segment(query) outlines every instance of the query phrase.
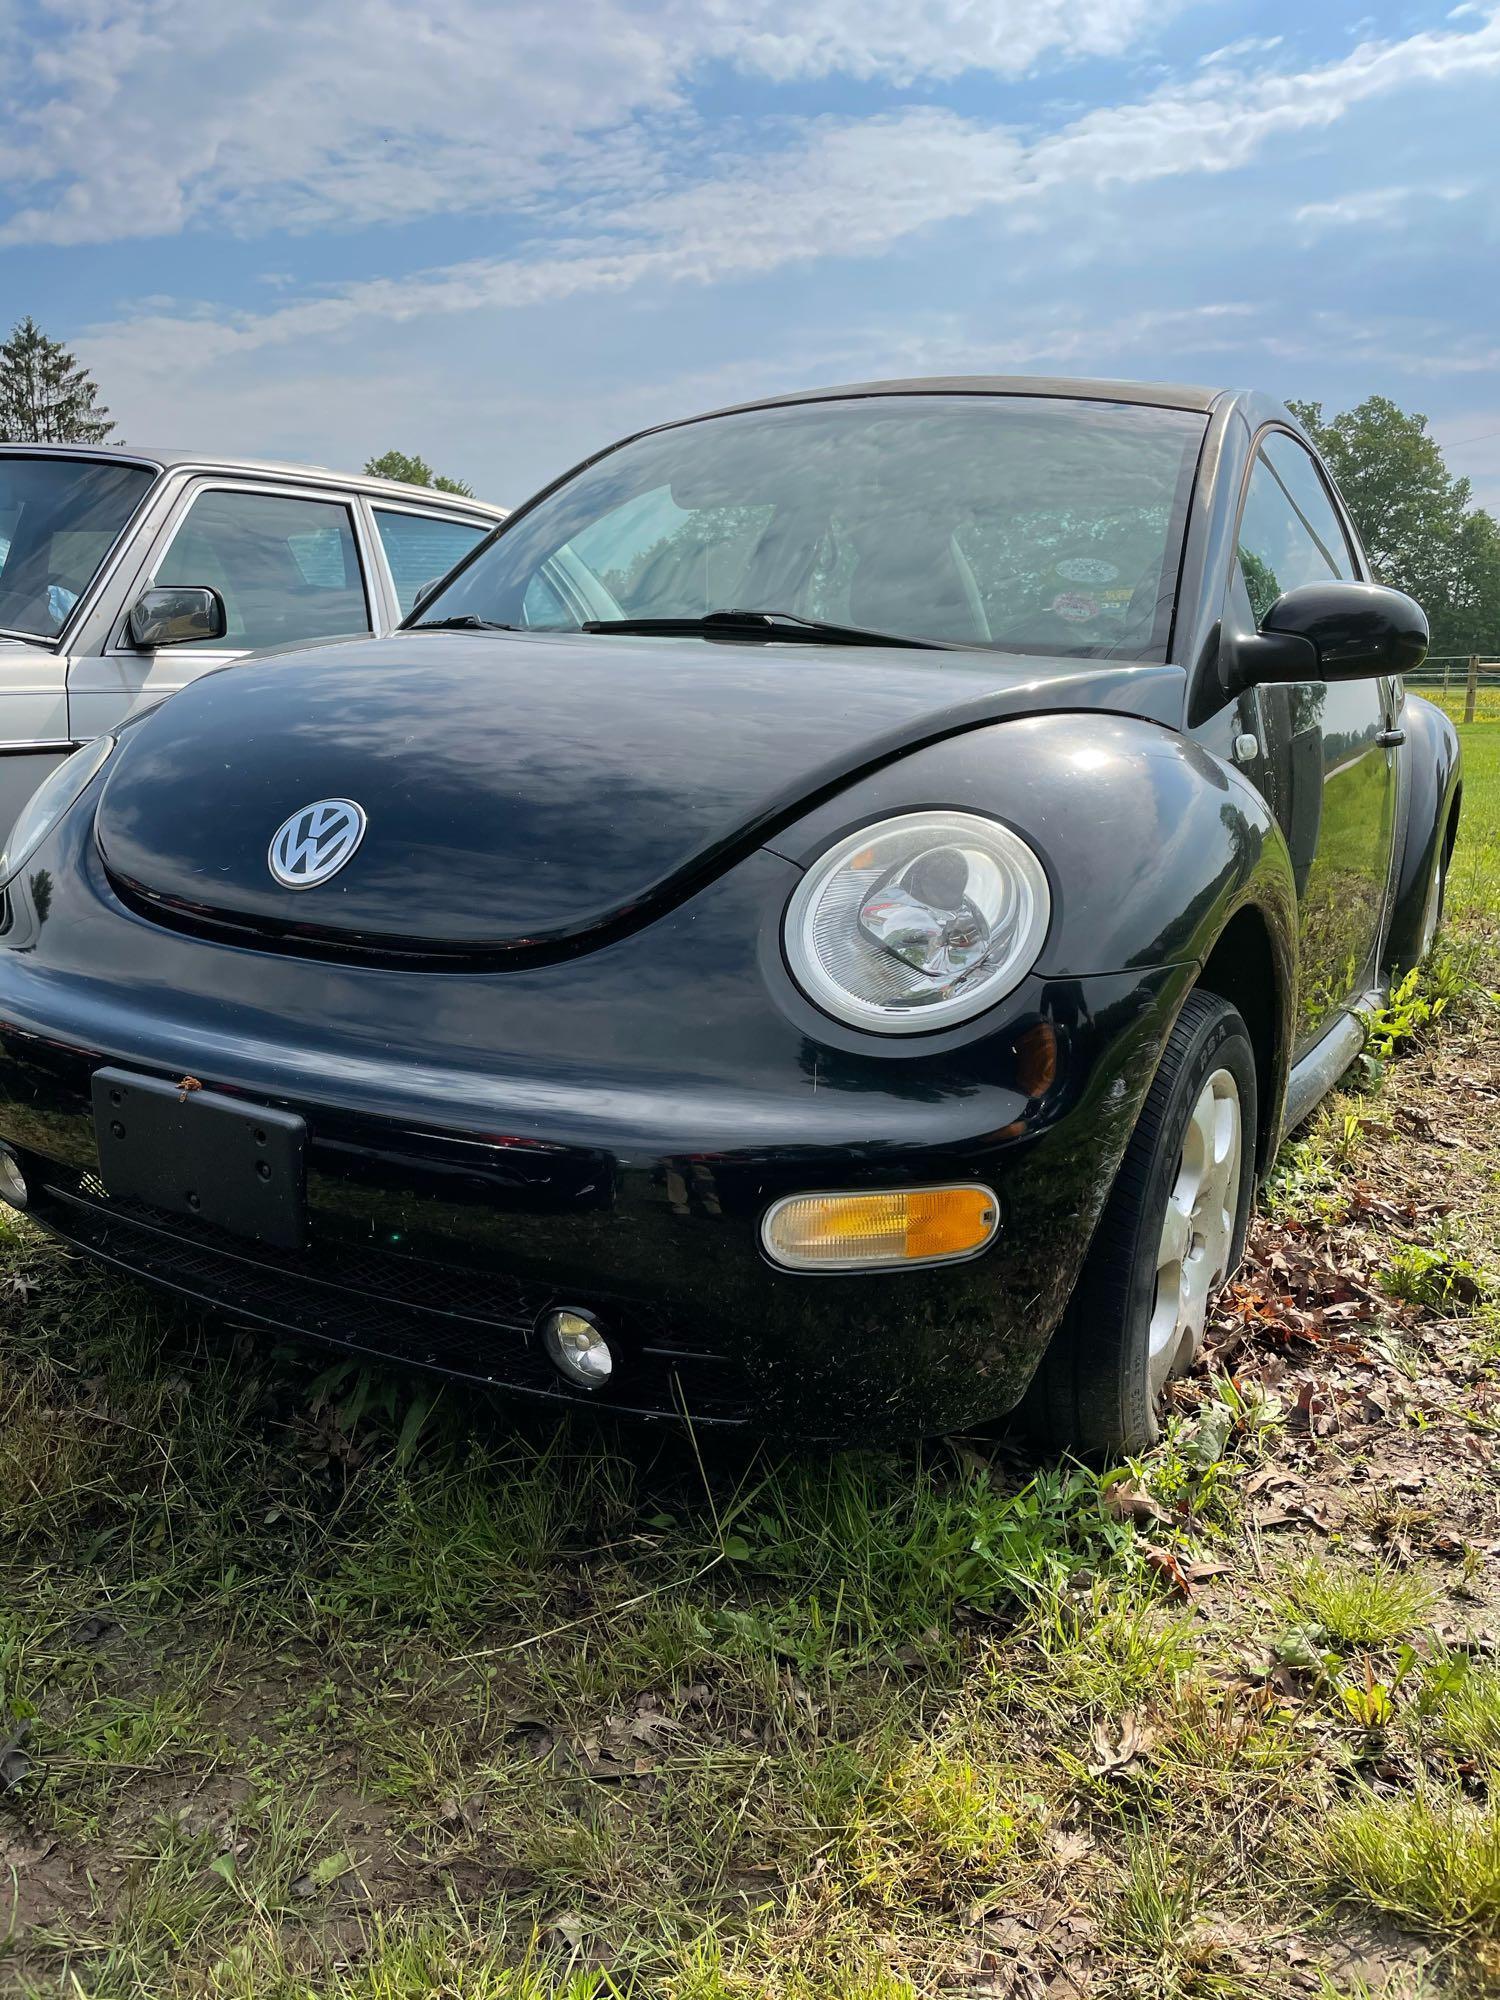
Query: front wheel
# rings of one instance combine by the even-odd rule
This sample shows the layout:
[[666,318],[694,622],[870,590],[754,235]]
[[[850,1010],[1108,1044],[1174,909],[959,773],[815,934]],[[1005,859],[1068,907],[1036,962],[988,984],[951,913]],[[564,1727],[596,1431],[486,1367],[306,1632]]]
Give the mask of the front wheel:
[[1187,1371],[1201,1351],[1210,1304],[1241,1258],[1253,1198],[1257,1095],[1254,1053],[1244,1021],[1235,1008],[1215,994],[1190,994],[1175,1023],[1071,1300],[1028,1397],[1025,1414],[1054,1443],[1092,1452],[1138,1449],[1156,1440],[1161,1393],[1170,1379]]

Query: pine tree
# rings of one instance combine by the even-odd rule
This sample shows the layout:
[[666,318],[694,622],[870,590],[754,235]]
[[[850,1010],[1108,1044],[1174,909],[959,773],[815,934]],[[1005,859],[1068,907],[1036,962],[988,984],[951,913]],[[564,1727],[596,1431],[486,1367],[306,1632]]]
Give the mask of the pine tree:
[[0,440],[26,442],[101,443],[116,429],[107,409],[99,403],[97,385],[68,350],[45,335],[29,315],[15,326],[8,340],[0,344]]

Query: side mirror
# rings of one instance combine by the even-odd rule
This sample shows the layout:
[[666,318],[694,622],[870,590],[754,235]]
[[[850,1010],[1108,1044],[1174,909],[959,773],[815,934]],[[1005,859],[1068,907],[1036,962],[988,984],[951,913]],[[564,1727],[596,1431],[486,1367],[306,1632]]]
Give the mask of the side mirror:
[[411,610],[407,615],[412,618],[434,595],[445,578],[440,575],[428,579],[419,586],[414,597]]
[[227,614],[221,594],[212,587],[180,586],[155,586],[144,591],[129,614],[129,630],[133,645],[142,649],[215,640],[227,633]]
[[1229,694],[1253,685],[1274,682],[1331,681],[1404,675],[1422,663],[1428,649],[1429,627],[1424,611],[1405,593],[1376,584],[1330,581],[1299,586],[1278,597],[1266,613],[1258,633],[1226,640],[1225,677]]

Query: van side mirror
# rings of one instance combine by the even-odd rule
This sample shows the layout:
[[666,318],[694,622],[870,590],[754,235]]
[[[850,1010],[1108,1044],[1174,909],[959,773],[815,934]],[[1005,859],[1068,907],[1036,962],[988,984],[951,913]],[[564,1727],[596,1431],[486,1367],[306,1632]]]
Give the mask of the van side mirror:
[[1255,635],[1233,635],[1225,639],[1224,672],[1227,693],[1234,694],[1252,685],[1276,682],[1331,681],[1404,675],[1422,663],[1427,651],[1430,628],[1422,608],[1401,591],[1375,584],[1331,580],[1296,587],[1274,600]]
[[428,603],[444,580],[444,575],[438,575],[428,579],[417,588],[408,617],[412,617]]
[[227,612],[221,594],[213,587],[179,586],[154,586],[143,592],[129,614],[129,630],[133,645],[144,650],[179,644],[210,641],[224,637],[227,631]]

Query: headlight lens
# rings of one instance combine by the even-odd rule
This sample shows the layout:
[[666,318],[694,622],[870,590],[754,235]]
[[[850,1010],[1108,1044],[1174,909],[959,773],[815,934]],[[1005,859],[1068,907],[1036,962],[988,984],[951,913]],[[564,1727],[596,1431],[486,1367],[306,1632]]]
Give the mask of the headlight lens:
[[19,814],[0,857],[0,887],[7,885],[26,864],[52,829],[82,794],[114,752],[115,738],[103,735],[73,753],[46,778]]
[[955,1024],[985,1009],[1020,982],[1040,954],[1050,919],[1050,897],[1045,870],[1030,845],[1000,823],[983,816],[956,811],[923,811],[885,820],[843,839],[809,868],[788,906],[784,932],[786,953],[795,979],[814,1004],[841,1021],[880,1033],[912,1033]]

